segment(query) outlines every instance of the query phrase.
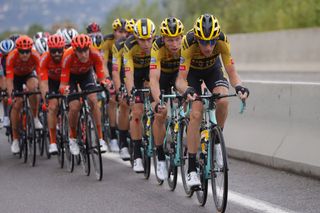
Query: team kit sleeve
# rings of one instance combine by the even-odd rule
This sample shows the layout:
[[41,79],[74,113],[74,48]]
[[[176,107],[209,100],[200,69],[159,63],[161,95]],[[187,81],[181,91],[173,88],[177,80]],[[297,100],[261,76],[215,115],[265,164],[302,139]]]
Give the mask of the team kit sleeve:
[[227,38],[225,34],[224,40],[219,41],[219,45],[218,43],[220,50],[221,56],[224,66],[230,65],[235,63],[234,62],[231,56],[230,43],[229,43]]
[[92,56],[93,60],[96,73],[98,79],[104,79],[105,77],[106,71],[104,63],[104,60],[102,56],[99,52],[98,50],[92,50]]
[[35,67],[37,75],[40,76],[40,57],[39,53],[35,50],[32,50],[32,56],[35,62]]
[[123,51],[119,51],[115,44],[114,43],[112,50],[113,59],[112,60],[112,71],[120,72],[121,66],[121,60],[122,56],[121,52]]
[[6,78],[11,79],[15,78],[14,77],[14,61],[15,55],[18,53],[15,51],[11,51],[13,52],[10,52],[6,59]]
[[182,41],[182,45],[180,61],[179,71],[188,71],[190,68],[191,60],[192,56],[191,52],[191,48],[187,43],[187,41],[186,36],[184,36]]
[[151,50],[151,55],[150,66],[150,70],[159,70],[161,69],[161,65],[160,62],[161,62],[159,47],[158,49],[156,43],[153,43],[153,46]]
[[48,67],[47,67],[49,56],[49,52],[48,54],[47,52],[43,54],[40,59],[40,70],[39,75],[41,80],[43,81],[48,80]]
[[70,73],[71,58],[71,54],[67,52],[67,53],[63,55],[62,62],[61,80],[61,83],[69,83]]
[[133,59],[132,54],[132,50],[130,49],[129,51],[129,49],[125,44],[124,51],[124,68],[125,72],[135,71],[134,70]]

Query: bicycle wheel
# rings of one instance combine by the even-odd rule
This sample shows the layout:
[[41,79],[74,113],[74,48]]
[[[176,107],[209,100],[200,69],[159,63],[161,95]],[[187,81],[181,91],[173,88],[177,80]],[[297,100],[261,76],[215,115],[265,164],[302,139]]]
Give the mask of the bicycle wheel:
[[134,153],[133,148],[134,144],[133,146],[133,142],[130,138],[128,145],[128,148],[130,156],[130,164],[133,169],[134,161]]
[[[65,144],[66,137],[69,138],[69,135],[64,135],[65,127],[65,125],[63,119],[64,119],[63,116],[65,115],[61,115],[57,118],[59,118],[58,123],[59,127],[57,133],[57,140],[58,156],[58,162],[60,166],[61,170],[64,166],[64,157],[65,147],[68,146],[69,146],[69,144]],[[66,126],[68,129],[68,122]]]
[[208,179],[205,178],[205,164],[206,160],[204,155],[201,152],[200,154],[198,163],[199,165],[200,178],[201,186],[198,191],[197,189],[196,191],[197,199],[200,205],[203,206],[205,205],[207,200],[208,184]]
[[142,140],[142,160],[144,168],[144,175],[145,179],[149,179],[150,175],[151,167],[151,157],[149,157],[147,151],[148,147],[146,146],[148,146],[148,142],[146,140]]
[[45,145],[44,142],[44,132],[46,131],[46,127],[47,127],[45,122],[44,113],[46,112],[42,112],[40,109],[39,114],[39,119],[42,124],[43,124],[43,128],[40,132],[40,137],[37,137],[37,141],[36,139],[38,145],[39,153],[40,156],[43,156],[44,152]]
[[211,165],[213,169],[211,171],[211,178],[212,192],[214,201],[216,208],[219,212],[224,212],[226,208],[227,204],[228,188],[228,170],[227,157],[224,140],[223,135],[220,128],[216,126],[212,129],[211,136],[212,139],[211,144],[212,144],[210,153],[212,157],[211,158]]
[[175,157],[176,147],[175,136],[174,127],[170,125],[170,129],[168,133],[167,134],[166,142],[164,150],[165,150],[166,162],[166,163],[168,170],[168,175],[167,179],[168,185],[171,191],[174,191],[176,187],[177,181],[178,167],[176,166],[174,161]]
[[51,158],[51,154],[49,152],[50,139],[49,132],[47,126],[47,114],[45,111],[43,114],[43,120],[42,122],[44,127],[43,129],[42,142],[44,151],[48,160],[49,159]]
[[27,128],[26,135],[28,146],[30,158],[30,164],[31,166],[35,166],[36,158],[36,146],[35,129],[33,117],[31,113],[31,112],[30,108],[27,112],[26,117],[27,115]]
[[181,160],[181,176],[184,189],[185,192],[188,197],[192,197],[194,191],[188,186],[186,181],[188,172],[188,151],[186,139],[187,133],[186,135],[187,129],[187,120],[182,120],[180,124],[179,131],[178,140],[181,140],[177,142],[180,143],[181,143],[179,152]]
[[78,122],[78,126],[77,137],[78,135],[77,142],[78,143],[80,150],[80,154],[81,164],[84,172],[88,177],[90,174],[90,162],[88,145],[87,136],[87,129],[88,127],[82,115],[80,115]]
[[111,135],[110,128],[109,118],[107,110],[106,102],[105,100],[101,100],[101,122],[103,138],[107,145],[109,151],[110,149],[111,151],[110,146],[110,139]]
[[71,154],[69,144],[69,125],[68,114],[66,111],[62,113],[61,118],[61,134],[62,138],[61,142],[62,146],[62,154],[65,154],[65,159],[66,167],[69,172],[73,172],[74,168],[74,156]]
[[87,126],[86,130],[87,138],[87,142],[89,154],[91,157],[92,162],[94,170],[95,170],[95,175],[97,179],[97,180],[101,181],[103,176],[103,170],[102,159],[101,154],[100,145],[97,128],[95,123],[91,114],[88,114],[87,119],[87,123],[86,121]]

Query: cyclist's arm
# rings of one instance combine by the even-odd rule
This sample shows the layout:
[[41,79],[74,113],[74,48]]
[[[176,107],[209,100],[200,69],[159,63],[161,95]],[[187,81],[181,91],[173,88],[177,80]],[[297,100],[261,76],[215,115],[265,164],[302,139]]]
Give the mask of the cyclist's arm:
[[10,97],[12,93],[14,86],[13,87],[14,70],[14,65],[15,56],[14,58],[15,53],[13,52],[11,52],[6,59],[6,83],[8,95],[8,97]]
[[62,59],[62,68],[60,80],[60,89],[63,88],[69,84],[70,72],[71,58],[71,54],[67,54],[69,53],[65,54],[64,55]]
[[45,100],[45,95],[48,91],[48,72],[47,63],[48,58],[49,58],[47,53],[46,53],[42,55],[40,61],[40,70],[39,77],[40,81],[39,82],[39,86],[42,96],[43,100]]
[[120,77],[121,63],[122,55],[120,50],[119,52],[115,45],[113,45],[113,49],[112,53],[113,57],[112,62],[112,78],[115,85],[116,92],[120,92],[119,91],[121,84]]
[[159,55],[159,51],[158,51],[153,48],[152,47],[151,53],[150,72],[150,87],[153,99],[154,99],[156,103],[159,103],[160,101],[160,86],[159,82],[161,73],[161,69],[160,60],[162,60],[158,57]]
[[221,48],[221,57],[225,68],[229,78],[231,85],[234,87],[238,85],[241,85],[242,83],[238,74],[235,68],[233,59],[232,59],[230,51],[230,45],[228,41],[226,40],[227,41],[223,41],[219,42],[219,48]]
[[188,87],[188,85],[187,78],[191,62],[191,54],[190,49],[183,46],[182,50],[181,51],[181,57],[180,61],[179,72],[176,81],[176,87],[178,91],[182,94],[185,92]]
[[104,61],[102,56],[101,55],[97,50],[93,50],[92,53],[93,58],[94,62],[95,71],[97,76],[97,81],[100,82],[104,80],[109,77],[109,73],[104,65]]
[[128,92],[128,95],[131,95],[131,91],[134,86],[134,69],[133,60],[132,56],[131,51],[128,50],[125,45],[124,56],[124,67],[126,79],[125,84],[126,88]]

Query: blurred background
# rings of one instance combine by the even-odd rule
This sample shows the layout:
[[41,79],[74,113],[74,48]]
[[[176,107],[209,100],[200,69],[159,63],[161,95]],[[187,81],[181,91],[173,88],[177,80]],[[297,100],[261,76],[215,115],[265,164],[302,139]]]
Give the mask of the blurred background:
[[219,19],[223,31],[227,33],[241,33],[271,31],[283,29],[313,27],[320,26],[320,0],[223,0],[201,0],[197,1],[191,0],[124,0],[120,1],[116,0],[92,0],[88,1],[84,0],[0,0],[0,40],[14,32],[19,33],[26,33],[32,36],[39,31],[46,31],[53,32],[60,27],[75,27],[80,31],[84,31],[86,25],[93,21],[103,26],[103,30],[106,34],[112,31],[111,24],[114,19],[119,17],[128,18],[136,18],[149,17],[158,25],[162,19],[168,16],[175,16],[181,19],[185,25],[187,29],[191,28],[196,17],[203,13],[208,12],[214,14]]

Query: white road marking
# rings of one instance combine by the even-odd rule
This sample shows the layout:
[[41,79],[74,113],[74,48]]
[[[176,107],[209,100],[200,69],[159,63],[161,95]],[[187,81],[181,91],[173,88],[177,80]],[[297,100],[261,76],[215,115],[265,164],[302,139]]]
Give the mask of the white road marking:
[[[229,190],[228,193],[228,202],[231,202],[244,207],[258,212],[271,213],[297,213],[295,212],[280,206],[264,201],[260,200],[244,195],[240,193]],[[119,155],[120,154],[112,153],[108,152],[108,153],[102,155],[103,157],[113,161],[124,165],[129,166],[130,164],[128,161],[126,162],[121,159]],[[178,177],[177,181],[181,186],[182,184],[182,180]],[[151,174],[155,176],[154,169],[154,168],[151,168]],[[210,186],[208,193],[212,196],[212,192]]]
[[291,84],[298,85],[319,86],[320,86],[320,82],[308,82],[292,81],[279,81],[263,80],[243,80],[243,82],[248,83],[253,83],[270,84],[278,84],[293,85]]

